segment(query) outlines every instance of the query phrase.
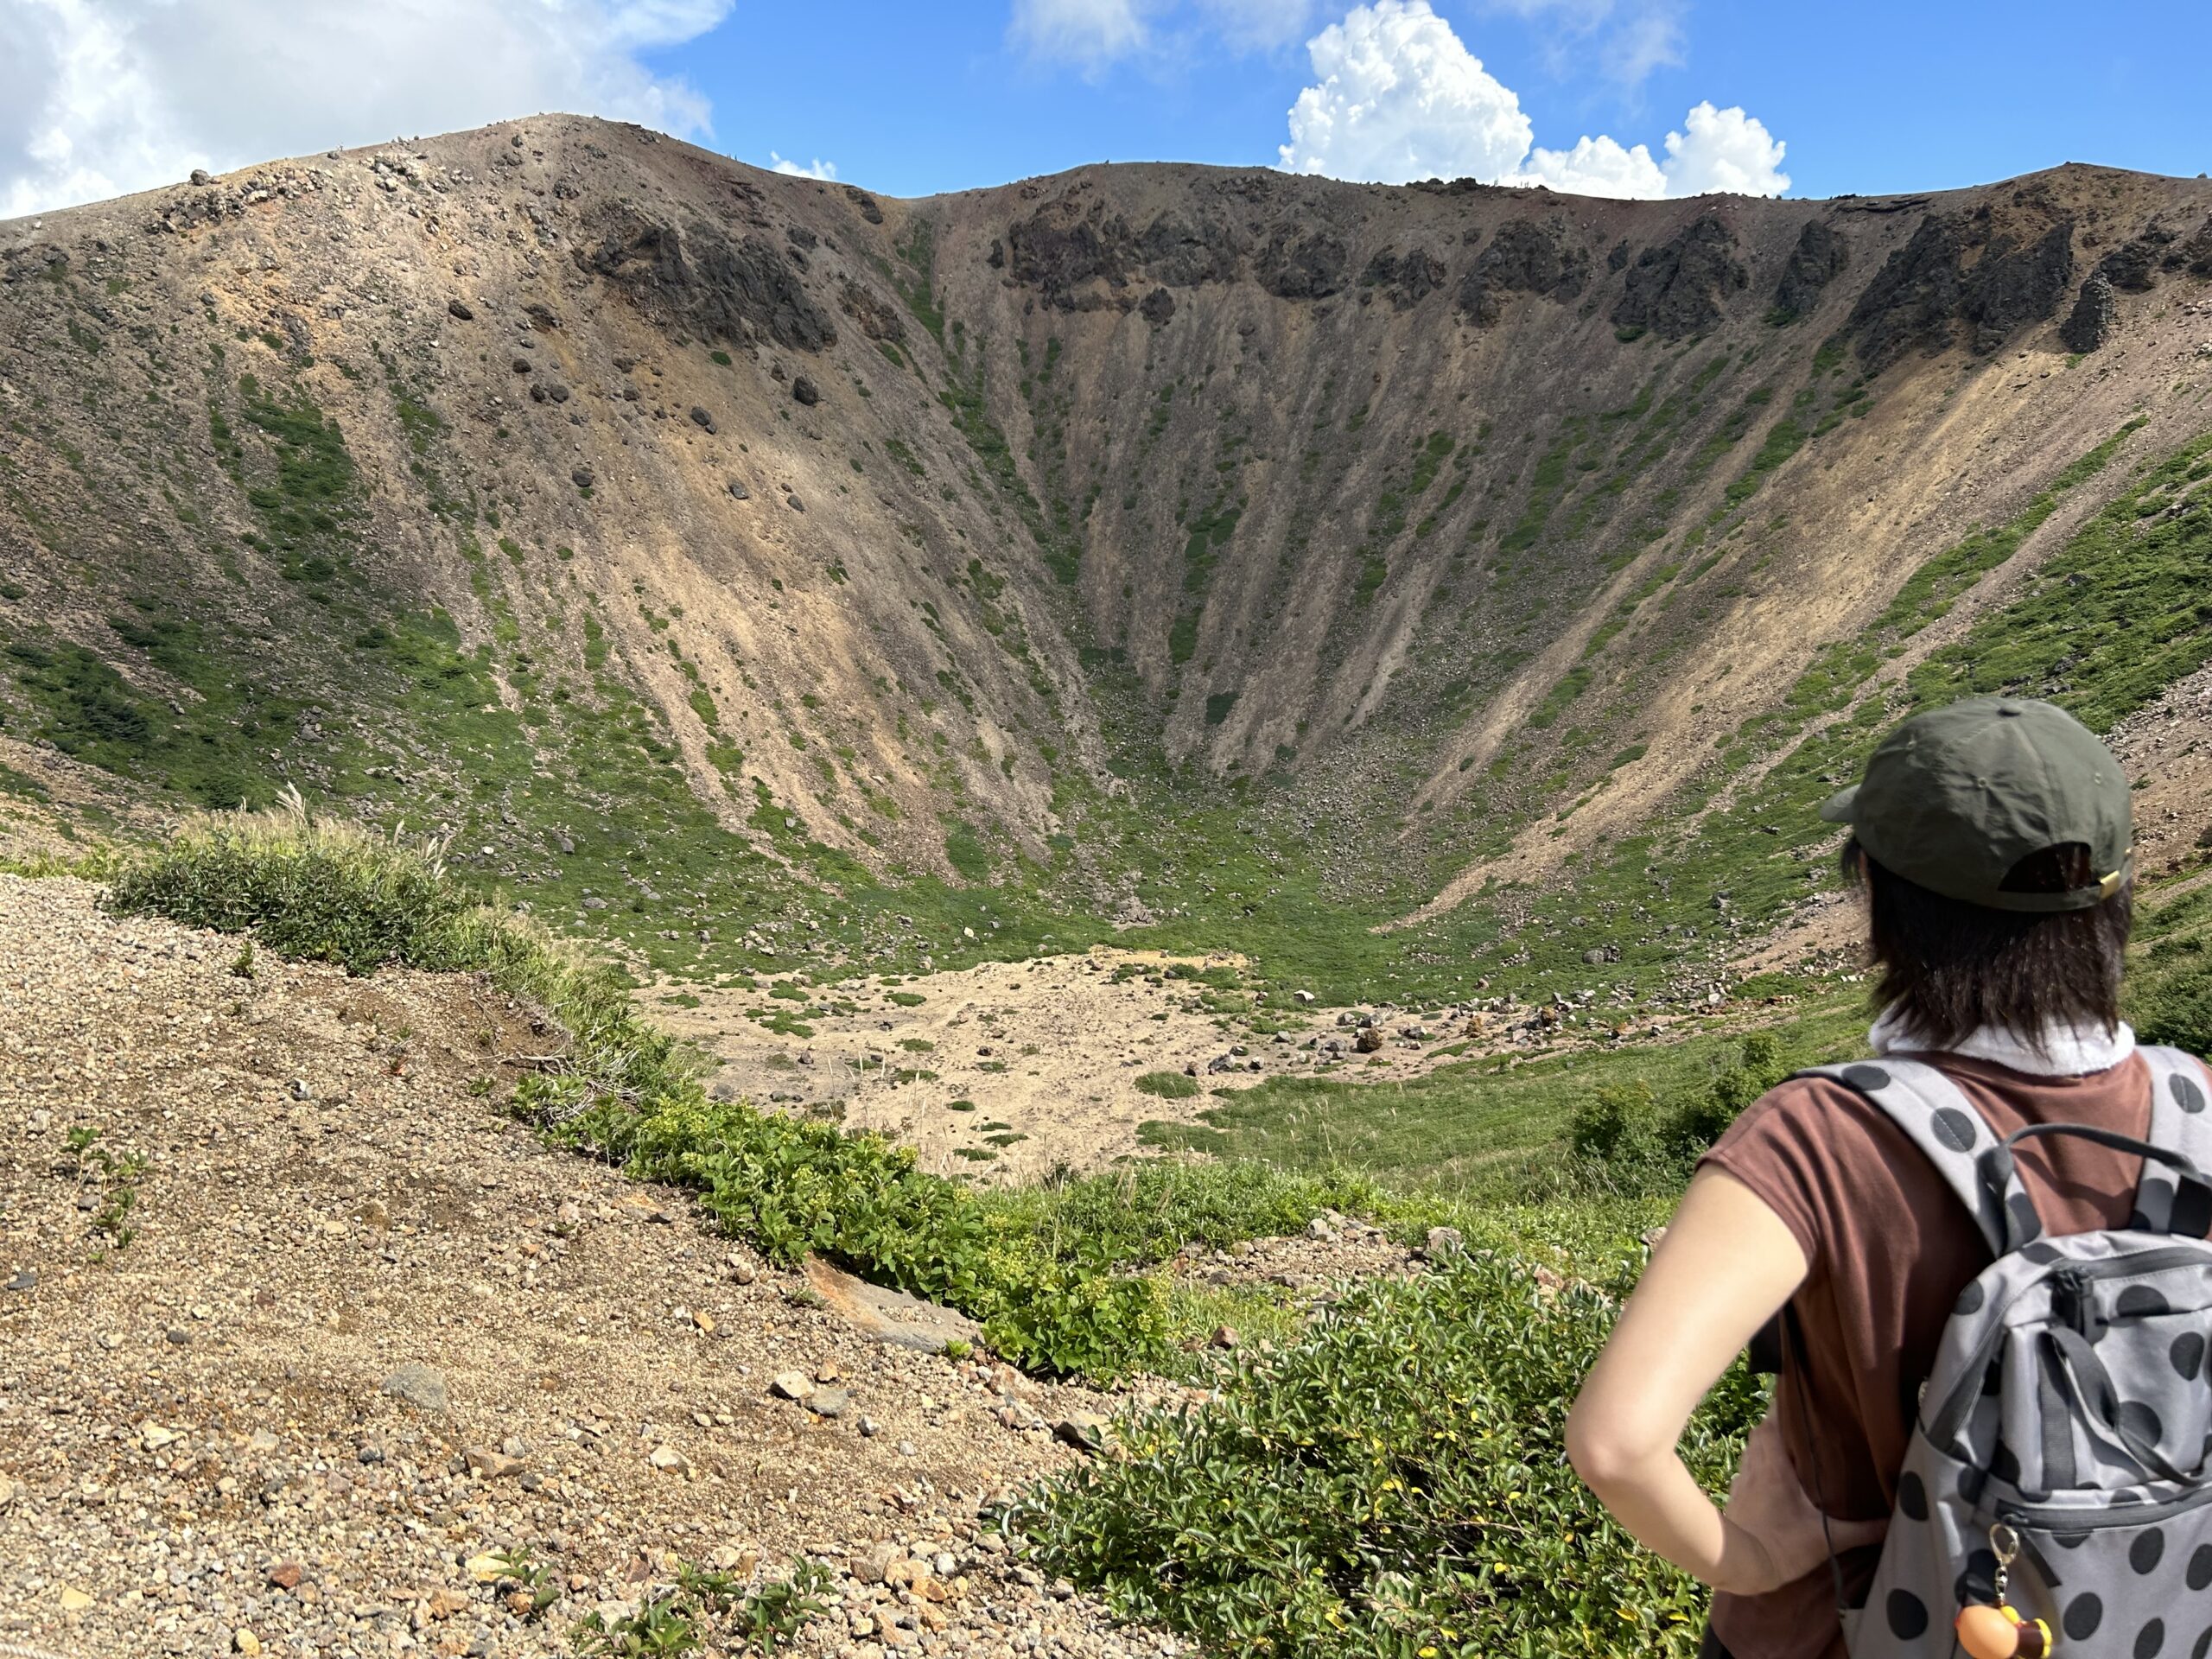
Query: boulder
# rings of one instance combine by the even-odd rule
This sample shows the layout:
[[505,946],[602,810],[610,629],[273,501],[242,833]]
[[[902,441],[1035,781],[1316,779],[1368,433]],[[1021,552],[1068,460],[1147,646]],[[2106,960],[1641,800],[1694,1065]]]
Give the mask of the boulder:
[[811,1255],[803,1265],[808,1286],[830,1310],[855,1329],[888,1345],[939,1354],[956,1342],[973,1351],[982,1346],[982,1328],[976,1321],[951,1309],[861,1280]]
[[802,405],[810,407],[817,405],[820,400],[820,393],[817,385],[807,376],[802,374],[795,377],[791,383],[791,393],[794,399]]
[[455,298],[449,301],[447,308],[449,315],[457,321],[474,321],[474,310],[464,301]]

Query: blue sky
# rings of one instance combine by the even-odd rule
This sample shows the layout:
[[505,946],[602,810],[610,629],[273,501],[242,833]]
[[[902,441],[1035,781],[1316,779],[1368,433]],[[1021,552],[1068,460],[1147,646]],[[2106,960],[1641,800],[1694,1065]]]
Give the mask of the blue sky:
[[778,157],[897,195],[992,184],[1106,158],[1285,165],[1346,178],[1481,175],[1614,194],[1879,193],[1965,185],[2075,160],[2190,175],[2211,168],[2212,0],[2155,0],[2099,9],[2075,0],[1812,5],[1726,0],[819,0],[804,8],[741,0],[0,0],[0,219],[281,156],[472,126],[554,108],[636,119],[763,166]]
[[[2212,168],[2212,3],[1909,3],[1882,0],[1845,5],[1708,0],[1681,9],[1679,64],[1661,64],[1631,84],[1602,67],[1602,42],[1562,22],[1565,6],[1518,16],[1511,8],[1435,0],[1435,10],[1529,113],[1539,143],[1561,148],[1587,132],[1656,145],[1697,101],[1746,108],[1786,144],[1791,194],[1871,194],[1966,185],[2075,160],[2188,175]],[[1246,53],[1205,38],[1189,57],[1091,66],[1039,57],[1010,37],[1007,6],[982,3],[918,6],[851,1],[744,15],[658,62],[689,77],[714,105],[712,147],[760,162],[770,154],[832,161],[842,177],[900,195],[988,184],[1096,160],[1179,159],[1233,164],[1274,163],[1293,99],[1312,79],[1303,44]]]

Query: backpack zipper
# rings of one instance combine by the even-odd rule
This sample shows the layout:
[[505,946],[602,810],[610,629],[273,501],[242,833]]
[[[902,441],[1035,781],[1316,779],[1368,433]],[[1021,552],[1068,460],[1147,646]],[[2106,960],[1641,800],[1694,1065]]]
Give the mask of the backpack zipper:
[[1998,1518],[2018,1529],[2024,1526],[2056,1533],[2082,1532],[2152,1524],[2212,1503],[2212,1483],[2172,1499],[2088,1510],[2045,1506],[1999,1505]]
[[[1939,1449],[1948,1446],[1963,1423],[1981,1391],[1983,1377],[2009,1329],[2003,1323],[1993,1324],[1972,1354],[1959,1382],[1933,1421],[1923,1424],[1923,1431]],[[2205,1264],[2209,1259],[2204,1245],[2164,1247],[2097,1262],[2073,1263],[2044,1277],[2056,1279],[2063,1270],[2069,1283],[2082,1288],[2093,1281],[2140,1275],[2177,1266]]]
[[[2023,1529],[2027,1523],[2024,1510],[2000,1507],[1998,1512],[1999,1522],[2012,1533],[2016,1551],[2025,1555],[2050,1588],[2056,1591],[2063,1582],[2030,1533]],[[1993,1548],[1996,1542],[1993,1528]]]

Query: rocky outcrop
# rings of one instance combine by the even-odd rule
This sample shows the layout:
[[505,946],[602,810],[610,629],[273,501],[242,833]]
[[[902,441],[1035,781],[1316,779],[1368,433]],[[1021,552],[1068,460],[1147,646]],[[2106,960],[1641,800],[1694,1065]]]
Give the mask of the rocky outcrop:
[[1362,275],[1362,285],[1385,293],[1397,310],[1408,309],[1445,285],[1447,271],[1440,261],[1426,249],[1415,248],[1402,254],[1387,248],[1372,257]]
[[1984,355],[1999,349],[2018,329],[2053,315],[2070,282],[2073,268],[2071,221],[2055,224],[2032,244],[2017,246],[1999,239],[1990,241],[1966,282],[1964,316],[1974,330],[1971,344],[1976,353]]
[[1147,278],[1155,285],[1185,288],[1236,279],[1242,264],[1235,236],[1224,225],[1163,213],[1138,233],[1125,217],[1067,195],[1046,203],[1028,217],[1010,226],[1002,244],[994,242],[991,264],[1004,266],[1015,281],[1040,289],[1048,302],[1065,309],[1092,309],[1113,299],[1119,291]]
[[2061,327],[2061,340],[2072,353],[2087,353],[2098,350],[2108,338],[2115,323],[2117,307],[2113,283],[2101,270],[2093,272],[2084,283],[2074,308]]
[[1100,296],[1088,295],[1089,306],[1079,308],[1078,291],[1097,283],[1115,289],[1126,286],[1136,251],[1135,238],[1126,219],[1108,213],[1095,201],[1086,208],[1071,196],[1060,196],[1045,204],[1029,217],[1009,226],[1007,235],[1007,270],[1016,282],[1040,289],[1046,302],[1065,309],[1096,308]]
[[1699,218],[1669,242],[1643,250],[1627,271],[1625,292],[1611,315],[1616,327],[1647,330],[1673,340],[1709,330],[1721,321],[1726,300],[1749,285],[1749,272],[1736,255],[1735,236],[1717,214],[1707,213]]
[[1776,323],[1787,323],[1811,312],[1827,288],[1848,264],[1848,245],[1827,219],[1808,220],[1799,238],[1778,283],[1770,315]]
[[1587,249],[1571,240],[1564,227],[1557,223],[1545,226],[1526,219],[1505,222],[1462,277],[1456,298],[1457,309],[1479,326],[1489,327],[1499,321],[1504,297],[1516,293],[1543,296],[1563,303],[1579,297],[1590,282],[1593,263]]
[[[2132,240],[2107,252],[2097,264],[2096,271],[2113,289],[2133,293],[2150,292],[2156,285],[2158,264],[2164,250],[2161,242],[2146,236]],[[2171,241],[2170,235],[2162,240]]]
[[857,324],[865,338],[880,341],[901,342],[906,338],[904,320],[897,307],[867,287],[849,278],[842,285],[840,296],[840,309]]
[[1963,324],[1973,351],[1983,355],[1997,350],[2022,327],[2052,316],[2072,279],[2072,220],[2053,222],[2030,240],[2007,228],[1993,228],[1986,207],[1972,215],[1930,215],[1904,247],[1894,251],[1862,294],[1847,324],[1869,368],[1880,369],[1912,347],[1937,352],[1957,341]]
[[1211,221],[1194,223],[1170,212],[1154,219],[1137,241],[1146,275],[1154,282],[1171,287],[1194,287],[1205,283],[1232,281],[1240,274],[1242,260],[1235,237],[1226,226]]
[[2190,238],[2168,251],[2162,263],[2167,270],[2182,271],[2195,276],[2212,278],[2212,219],[2208,219],[2205,224]]
[[1271,296],[1286,300],[1312,300],[1327,297],[1341,291],[1348,282],[1351,258],[1351,250],[1342,239],[1320,230],[1299,236],[1287,230],[1277,230],[1259,257],[1256,275],[1261,284]]
[[750,234],[739,240],[702,223],[685,232],[628,208],[613,208],[602,216],[597,238],[574,254],[579,267],[604,279],[654,321],[680,325],[705,337],[742,344],[763,337],[790,348],[814,353],[836,344],[836,326],[809,295],[787,257],[764,238]]

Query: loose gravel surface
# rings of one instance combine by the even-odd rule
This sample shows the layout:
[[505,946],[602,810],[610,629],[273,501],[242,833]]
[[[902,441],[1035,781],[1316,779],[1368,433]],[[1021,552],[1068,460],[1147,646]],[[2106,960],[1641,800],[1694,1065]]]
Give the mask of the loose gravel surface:
[[[696,1226],[678,1194],[638,1185],[500,1119],[471,1085],[543,1039],[529,1010],[471,980],[241,962],[238,941],[100,913],[86,884],[0,877],[0,1644],[10,1654],[537,1655],[569,1652],[576,1618],[627,1611],[688,1562],[750,1575],[804,1553],[834,1573],[832,1605],[800,1637],[798,1653],[869,1659],[885,1653],[1142,1655],[1175,1651],[1171,1637],[1112,1624],[1096,1602],[1039,1579],[981,1518],[1011,1486],[1075,1459],[1052,1427],[1115,1403],[1085,1390],[1040,1386],[994,1364],[886,1350],[798,1298],[802,1283]],[[563,1596],[539,1618],[512,1610],[490,1556],[528,1549]],[[771,1391],[796,1371],[813,1389],[810,1404]]]

